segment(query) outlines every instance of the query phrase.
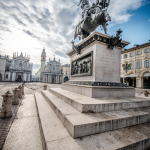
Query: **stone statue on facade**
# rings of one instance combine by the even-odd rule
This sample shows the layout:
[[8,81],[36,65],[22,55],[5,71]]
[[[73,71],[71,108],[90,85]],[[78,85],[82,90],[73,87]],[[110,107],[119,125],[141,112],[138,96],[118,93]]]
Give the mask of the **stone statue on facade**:
[[75,36],[74,34],[74,39],[76,39],[78,35],[79,39],[83,39],[90,35],[91,32],[95,31],[98,26],[101,25],[103,27],[105,34],[107,34],[107,30],[106,26],[108,25],[107,22],[110,21],[111,21],[111,17],[109,15],[107,11],[107,7],[109,6],[110,0],[96,0],[96,5],[94,2],[91,7],[89,4],[89,0],[80,0],[78,7],[81,3],[81,9],[83,10],[82,15],[81,21],[80,21],[76,27]]

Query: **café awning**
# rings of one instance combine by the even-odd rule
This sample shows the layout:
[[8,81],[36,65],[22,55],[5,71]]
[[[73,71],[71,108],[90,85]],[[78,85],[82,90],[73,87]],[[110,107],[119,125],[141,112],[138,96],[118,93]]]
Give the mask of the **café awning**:
[[142,76],[145,77],[150,77],[150,73],[146,73]]
[[135,74],[131,74],[127,77],[135,77]]

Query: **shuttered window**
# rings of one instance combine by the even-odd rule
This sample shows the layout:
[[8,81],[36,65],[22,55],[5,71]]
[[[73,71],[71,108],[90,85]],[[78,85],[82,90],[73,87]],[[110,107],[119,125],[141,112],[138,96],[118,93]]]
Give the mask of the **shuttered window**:
[[144,53],[149,53],[150,52],[150,48],[146,49],[145,48]]
[[127,58],[129,56],[126,54],[125,53],[124,58]]
[[137,55],[141,55],[142,54],[142,50],[138,51],[137,50]]
[[145,60],[144,64],[145,68],[148,68],[149,66],[149,60]]
[[136,63],[136,68],[138,69],[142,68],[142,61]]
[[130,53],[130,57],[133,57],[134,55],[134,53]]
[[131,63],[131,70],[134,69],[134,63]]

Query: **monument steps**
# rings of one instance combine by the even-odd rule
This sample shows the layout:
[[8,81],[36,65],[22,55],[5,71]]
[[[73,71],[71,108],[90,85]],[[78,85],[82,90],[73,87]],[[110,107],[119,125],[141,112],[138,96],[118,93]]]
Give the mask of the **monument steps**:
[[122,110],[135,108],[150,107],[150,99],[148,98],[134,97],[128,98],[129,97],[117,98],[101,98],[97,99],[88,97],[72,92],[59,88],[50,88],[49,91],[62,100],[79,111],[85,113],[91,113],[89,112],[96,113],[102,112],[113,111]]
[[[150,140],[150,123],[146,123],[142,124],[115,130],[88,136],[80,138],[74,139],[71,137],[67,130],[63,125],[62,123],[48,103],[41,93],[35,93],[35,99],[36,101],[39,118],[40,125],[40,129],[42,136],[42,141],[44,146],[43,149],[46,150],[52,150],[50,149],[57,150],[88,150],[94,149],[97,150],[109,150],[107,149],[116,150],[143,150],[149,146]],[[42,93],[46,93],[48,92],[44,92]]]
[[110,112],[94,113],[82,113],[78,111],[74,108],[63,101],[48,91],[42,91],[42,93],[45,98],[53,110],[64,125],[67,129],[73,138],[77,138],[86,136],[105,132],[110,131],[117,129],[126,127],[143,123],[149,122],[150,120],[150,109],[149,107],[145,108],[140,108],[125,110],[114,111]]

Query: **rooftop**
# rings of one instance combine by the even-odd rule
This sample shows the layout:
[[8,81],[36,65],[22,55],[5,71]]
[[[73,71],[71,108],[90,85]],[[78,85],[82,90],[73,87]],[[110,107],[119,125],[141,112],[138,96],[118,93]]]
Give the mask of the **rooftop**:
[[143,48],[145,48],[149,46],[150,46],[150,39],[148,43],[143,43],[145,44],[139,45],[135,44],[134,47],[133,47],[129,49],[123,49],[125,50],[120,53],[122,54],[127,53],[133,51]]

